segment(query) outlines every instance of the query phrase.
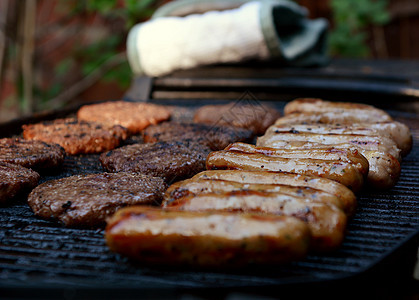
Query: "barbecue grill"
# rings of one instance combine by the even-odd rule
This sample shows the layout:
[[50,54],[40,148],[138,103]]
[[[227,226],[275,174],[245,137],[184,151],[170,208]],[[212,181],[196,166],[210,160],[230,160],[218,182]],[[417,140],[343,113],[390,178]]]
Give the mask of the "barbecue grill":
[[[131,101],[148,101],[167,105],[173,109],[173,119],[178,120],[190,120],[196,108],[209,103],[226,103],[232,100],[248,100],[266,102],[281,110],[289,99],[302,96],[320,97],[327,99],[358,101],[384,108],[397,120],[406,124],[411,128],[414,138],[414,150],[403,160],[401,178],[395,187],[388,191],[363,191],[358,197],[358,206],[355,216],[349,221],[347,234],[341,249],[328,254],[310,254],[306,259],[281,266],[235,270],[204,270],[154,267],[139,265],[109,251],[105,243],[103,229],[86,229],[66,228],[54,222],[36,218],[26,202],[26,197],[21,196],[14,204],[0,207],[0,297],[52,299],[83,299],[98,296],[102,299],[127,299],[135,296],[143,298],[176,298],[209,299],[215,292],[218,299],[235,299],[242,295],[260,297],[313,296],[320,292],[322,297],[341,297],[358,295],[363,288],[384,299],[415,295],[418,282],[412,277],[419,243],[419,121],[416,113],[402,111],[396,108],[411,106],[419,97],[417,86],[409,78],[385,76],[381,72],[365,75],[360,71],[340,72],[341,76],[334,76],[327,69],[297,70],[277,69],[270,67],[247,65],[242,67],[216,66],[190,71],[181,71],[161,79],[137,78],[125,97]],[[41,182],[82,173],[103,172],[98,155],[66,156],[63,168],[59,171],[42,174]],[[79,105],[67,109],[32,116],[0,125],[1,137],[19,135],[21,124],[74,115]],[[397,99],[400,106],[390,108],[390,99]],[[318,78],[309,78],[315,73],[320,74]],[[325,86],[328,80],[331,84],[331,90]],[[376,89],[381,86],[387,86],[384,90]]]

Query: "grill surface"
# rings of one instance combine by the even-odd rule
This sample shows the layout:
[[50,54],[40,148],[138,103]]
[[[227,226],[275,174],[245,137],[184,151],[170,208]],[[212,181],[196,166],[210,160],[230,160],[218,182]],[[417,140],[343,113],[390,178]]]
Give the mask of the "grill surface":
[[[222,288],[286,288],[296,284],[329,283],[341,280],[349,280],[366,274],[384,264],[400,248],[408,244],[414,244],[402,255],[412,268],[416,252],[419,229],[419,148],[416,144],[419,140],[419,127],[414,114],[395,112],[389,112],[398,120],[404,122],[412,128],[414,136],[414,149],[402,162],[402,174],[398,183],[392,190],[384,192],[364,192],[358,197],[359,202],[357,212],[349,224],[348,231],[343,245],[338,251],[325,255],[310,255],[305,260],[278,267],[235,271],[231,272],[169,269],[161,269],[136,265],[124,258],[110,252],[105,244],[103,229],[79,229],[65,228],[54,222],[42,220],[34,216],[23,196],[13,205],[0,207],[0,288],[9,295],[24,291],[44,289],[51,292],[52,288],[69,289],[97,289],[104,290],[123,288],[143,291],[173,291],[181,289]],[[84,156],[67,156],[62,171],[52,174],[43,174],[42,181],[83,173],[103,172],[97,154]],[[176,107],[174,118],[183,118],[191,115],[191,106]],[[278,103],[278,108],[282,108],[284,103]]]

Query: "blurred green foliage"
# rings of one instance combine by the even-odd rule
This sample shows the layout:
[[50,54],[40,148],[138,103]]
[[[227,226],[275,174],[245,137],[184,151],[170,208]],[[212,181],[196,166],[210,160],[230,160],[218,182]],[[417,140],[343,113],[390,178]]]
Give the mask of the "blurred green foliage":
[[331,55],[350,57],[366,57],[371,54],[367,42],[368,35],[367,30],[369,26],[380,26],[389,22],[390,18],[387,8],[388,4],[388,0],[331,0],[330,3],[332,11],[334,26],[330,33],[329,43]]
[[[83,76],[87,76],[93,72],[105,62],[123,51],[125,46],[126,37],[130,28],[137,23],[144,21],[151,17],[159,2],[158,0],[125,0],[121,1],[113,0],[89,0],[87,1],[75,1],[71,13],[73,15],[97,15],[105,21],[111,27],[111,33],[99,40],[88,45],[74,45],[73,56],[64,59],[56,66],[56,70],[57,75],[64,74],[70,70],[76,59],[81,65],[81,71]],[[121,88],[127,88],[131,81],[131,71],[128,62],[126,61],[106,72],[102,78],[103,81],[112,81],[118,83]],[[123,24],[123,26],[112,26],[113,23]],[[52,95],[44,95],[48,98]]]

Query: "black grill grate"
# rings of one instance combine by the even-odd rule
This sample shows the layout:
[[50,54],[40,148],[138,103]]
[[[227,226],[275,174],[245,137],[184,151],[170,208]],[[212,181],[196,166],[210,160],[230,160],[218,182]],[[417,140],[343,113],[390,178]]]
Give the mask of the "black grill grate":
[[[103,229],[79,229],[65,228],[51,221],[42,220],[35,217],[23,198],[13,205],[0,207],[0,288],[58,287],[71,288],[105,288],[166,289],[193,288],[285,286],[295,283],[321,282],[341,278],[349,278],[362,273],[378,264],[397,248],[418,237],[419,227],[419,150],[416,144],[414,150],[403,160],[401,177],[396,187],[387,192],[364,192],[359,196],[357,213],[349,223],[347,236],[341,249],[328,255],[310,255],[305,260],[280,267],[226,272],[189,270],[161,269],[136,265],[121,257],[110,252],[105,244]],[[67,156],[63,169],[54,173],[43,174],[42,181],[83,173],[103,172],[97,155]],[[414,130],[415,144],[418,140],[419,130]]]

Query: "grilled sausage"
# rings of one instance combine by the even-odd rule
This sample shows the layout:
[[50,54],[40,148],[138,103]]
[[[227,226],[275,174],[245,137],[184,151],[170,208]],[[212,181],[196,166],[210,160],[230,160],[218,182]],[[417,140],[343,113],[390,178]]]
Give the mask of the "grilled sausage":
[[[393,187],[397,182],[401,173],[401,166],[399,160],[389,154],[382,151],[372,150],[366,150],[362,148],[358,148],[359,152],[369,161],[369,169],[367,178],[368,186],[375,189],[388,189]],[[261,143],[269,147],[277,147],[289,149],[308,149],[312,150],[315,148],[324,149],[328,149],[329,145],[325,145],[318,143],[300,141],[292,142],[273,141],[269,143]],[[342,144],[332,145],[336,148],[349,149],[355,146],[352,144]]]
[[339,147],[340,144],[349,144],[354,145],[350,148],[354,148],[379,151],[391,154],[400,161],[401,159],[400,150],[397,146],[394,141],[388,138],[376,136],[367,136],[351,134],[344,135],[328,134],[304,133],[291,131],[285,132],[274,133],[270,132],[262,136],[257,139],[257,147],[265,147],[282,148],[288,142],[305,142],[318,143],[320,144]]
[[258,147],[246,143],[236,142],[225,148],[225,150],[246,153],[258,153],[272,157],[278,157],[294,159],[297,158],[308,158],[324,160],[340,160],[348,162],[354,165],[364,177],[368,174],[369,164],[367,159],[355,149],[337,149],[332,147],[323,149],[281,149],[265,147]]
[[346,102],[336,102],[326,101],[319,99],[304,98],[306,99],[297,99],[290,102],[285,105],[284,110],[284,114],[286,115],[294,113],[310,113],[314,114],[318,113],[329,112],[338,114],[343,113],[341,112],[351,114],[355,116],[362,114],[366,114],[370,116],[370,121],[388,121],[392,120],[389,114],[382,110],[370,105]]
[[338,113],[334,112],[310,113],[295,113],[289,114],[277,119],[275,123],[276,125],[287,124],[305,124],[322,123],[329,124],[333,123],[344,124],[365,123],[382,122],[390,122],[394,120],[385,117],[375,118],[371,116],[368,112],[362,112],[362,111],[355,113],[347,111],[343,111]]
[[121,209],[109,220],[106,230],[106,236],[107,244],[113,251],[144,263],[163,265],[189,265],[207,267],[246,266],[250,264],[277,264],[302,259],[307,255],[310,239],[310,232],[306,224],[297,218],[286,216],[251,214],[241,214],[217,212],[190,212],[156,209],[138,206]]
[[307,223],[312,235],[311,248],[316,251],[326,251],[333,250],[340,246],[343,240],[347,222],[347,216],[339,209],[324,203],[308,202],[303,199],[287,195],[275,193],[251,191],[235,191],[237,192],[214,193],[203,194],[182,198],[169,204],[169,207],[179,210],[194,211],[216,210],[223,211],[254,212],[292,216],[296,217]]
[[337,207],[342,210],[347,214],[352,215],[355,208],[355,203],[345,203],[339,198],[333,195],[320,190],[307,187],[297,187],[288,185],[276,184],[260,184],[244,183],[215,179],[188,179],[186,180],[177,182],[171,185],[166,191],[163,202],[163,206],[167,206],[171,203],[185,197],[207,193],[231,192],[238,191],[257,191],[284,194],[310,201],[329,204]]
[[395,142],[397,147],[401,150],[401,155],[406,156],[411,151],[413,142],[410,130],[405,124],[393,121],[394,122],[372,123],[360,123],[341,125],[343,124],[323,124],[319,123],[315,124],[279,124],[270,126],[266,132],[266,134],[285,132],[293,131],[296,132],[305,132],[323,134],[353,134],[360,135],[383,136],[391,139]]
[[195,180],[205,179],[214,180],[225,180],[252,184],[279,184],[288,185],[296,187],[309,187],[313,189],[317,189],[330,194],[339,198],[346,208],[355,207],[356,205],[356,197],[354,193],[345,186],[335,181],[325,178],[314,176],[281,172],[256,171],[234,170],[207,170],[197,174],[190,179]]
[[244,153],[222,150],[209,153],[206,164],[208,170],[215,169],[233,169],[254,171],[261,171],[263,170],[277,172],[287,172],[301,174],[312,175],[331,179],[343,184],[356,192],[360,190],[364,182],[364,178],[357,168],[350,163],[344,161],[334,160],[325,160],[305,158],[297,159],[290,159],[286,158],[272,157],[257,153]]

